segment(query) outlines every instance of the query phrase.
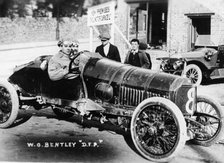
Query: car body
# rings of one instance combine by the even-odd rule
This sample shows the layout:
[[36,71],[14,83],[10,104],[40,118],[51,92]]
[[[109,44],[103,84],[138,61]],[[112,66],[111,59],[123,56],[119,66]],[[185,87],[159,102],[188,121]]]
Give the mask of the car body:
[[[30,62],[16,67],[13,74],[5,81],[0,81],[0,128],[4,128],[13,127],[24,122],[29,119],[28,113],[24,113],[24,106],[31,106],[40,111],[48,107],[52,108],[58,119],[62,119],[82,125],[84,127],[95,127],[101,130],[110,130],[123,135],[125,140],[129,146],[139,154],[145,158],[152,161],[165,162],[174,157],[184,145],[188,138],[201,145],[210,145],[219,140],[220,136],[223,131],[223,113],[218,102],[208,97],[202,96],[197,96],[196,87],[190,83],[188,79],[183,77],[136,67],[124,64],[100,57],[97,53],[84,52],[80,52],[80,77],[70,81],[69,80],[51,81],[46,70],[41,64],[47,61],[53,56],[41,56]],[[207,108],[208,113],[203,108],[204,105],[209,105],[214,115]],[[217,122],[214,127],[211,122]]]
[[160,69],[165,72],[174,74],[179,75],[184,75],[189,78],[190,78],[193,84],[200,85],[203,80],[205,81],[209,79],[219,78],[223,78],[224,76],[224,46],[220,45],[217,50],[214,48],[206,48],[208,47],[197,48],[194,50],[190,52],[182,53],[175,54],[169,57],[161,57],[156,59],[161,60],[161,62]]

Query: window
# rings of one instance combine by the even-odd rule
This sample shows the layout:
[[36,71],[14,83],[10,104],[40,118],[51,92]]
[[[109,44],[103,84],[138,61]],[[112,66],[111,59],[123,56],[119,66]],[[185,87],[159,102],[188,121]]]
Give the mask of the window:
[[191,21],[191,28],[190,32],[191,42],[192,47],[190,48],[194,48],[194,46],[212,46],[213,44],[211,41],[210,37],[211,35],[211,15],[214,15],[214,13],[198,13],[194,14],[184,14],[189,17]]

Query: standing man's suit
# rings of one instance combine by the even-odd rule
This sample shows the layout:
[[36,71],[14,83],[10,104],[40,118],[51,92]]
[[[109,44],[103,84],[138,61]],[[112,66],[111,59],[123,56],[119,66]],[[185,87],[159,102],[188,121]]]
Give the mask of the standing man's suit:
[[101,41],[102,44],[96,48],[95,52],[97,52],[102,56],[115,61],[121,62],[120,56],[118,48],[114,45],[112,45],[109,41],[111,37],[109,33],[107,32],[103,32],[105,33],[102,33],[99,37]]
[[101,53],[100,54],[100,55],[109,59],[116,61],[121,62],[120,55],[117,47],[109,43],[109,49],[108,54],[105,54],[104,51],[104,45],[101,45],[96,48],[95,52]]

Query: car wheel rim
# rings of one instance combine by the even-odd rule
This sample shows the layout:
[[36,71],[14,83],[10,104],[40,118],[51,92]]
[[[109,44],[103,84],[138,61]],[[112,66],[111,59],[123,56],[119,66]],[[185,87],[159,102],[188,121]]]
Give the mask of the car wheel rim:
[[203,127],[199,127],[196,132],[195,130],[196,135],[196,139],[202,141],[210,140],[213,136],[215,136],[219,129],[219,124],[220,126],[221,120],[217,117],[219,117],[217,113],[212,105],[204,102],[198,102],[197,105],[197,112],[196,121],[203,125]]
[[4,123],[5,122],[9,119],[12,108],[12,103],[10,95],[6,88],[2,87],[0,87],[0,123]]
[[136,142],[138,147],[146,154],[148,154],[160,156],[164,155],[168,153],[172,150],[176,143],[178,139],[178,128],[175,120],[171,112],[170,112],[165,108],[158,105],[154,105],[152,106],[148,106],[143,109],[139,114],[136,119],[135,126],[135,133],[134,137],[138,140]]
[[192,83],[197,83],[199,77],[198,74],[197,70],[193,69],[191,69],[186,73],[186,77],[190,79]]

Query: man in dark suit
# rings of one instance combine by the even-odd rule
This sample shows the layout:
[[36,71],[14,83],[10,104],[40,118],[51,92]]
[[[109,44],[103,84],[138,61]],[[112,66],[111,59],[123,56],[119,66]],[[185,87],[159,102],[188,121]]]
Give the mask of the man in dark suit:
[[115,61],[121,62],[120,55],[117,47],[109,42],[110,38],[111,38],[109,34],[110,33],[104,33],[99,36],[99,37],[102,43],[101,45],[96,48],[95,52],[97,52],[102,56]]
[[140,43],[138,39],[132,39],[131,42],[131,49],[127,54],[124,62],[125,64],[129,64],[135,66],[144,68],[149,69],[151,68],[151,64],[144,50],[140,50],[139,47],[139,45]]

